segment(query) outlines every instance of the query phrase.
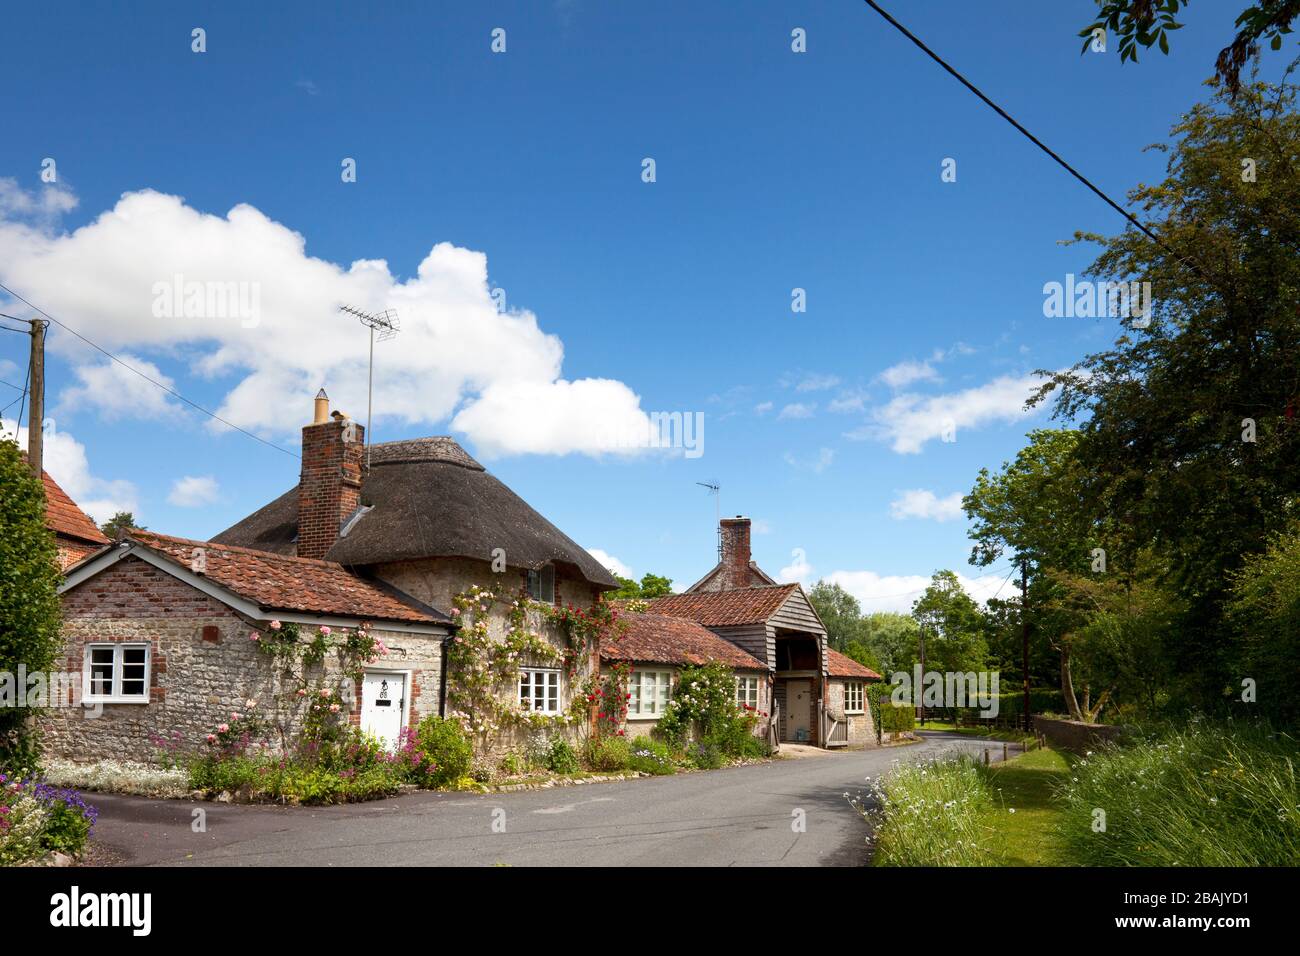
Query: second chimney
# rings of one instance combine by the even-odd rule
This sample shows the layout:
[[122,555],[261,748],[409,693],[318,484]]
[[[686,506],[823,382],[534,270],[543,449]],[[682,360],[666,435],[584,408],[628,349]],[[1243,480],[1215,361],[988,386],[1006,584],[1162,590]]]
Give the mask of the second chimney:
[[720,524],[722,579],[722,587],[726,590],[746,588],[751,585],[750,563],[751,559],[751,520],[746,517],[738,516],[734,518],[721,519]]
[[329,399],[322,388],[315,400],[315,421],[302,429],[302,466],[298,491],[298,523],[297,556],[308,558],[322,559],[337,539],[342,525],[359,506],[364,454],[364,427],[344,417],[332,421],[328,414]]

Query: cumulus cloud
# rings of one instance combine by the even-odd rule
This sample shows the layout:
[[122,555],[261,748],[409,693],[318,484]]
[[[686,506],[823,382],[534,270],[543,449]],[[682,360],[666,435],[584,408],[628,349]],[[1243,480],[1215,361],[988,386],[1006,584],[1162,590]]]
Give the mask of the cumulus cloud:
[[[620,381],[561,378],[563,346],[527,309],[499,310],[490,293],[486,254],[443,242],[434,244],[411,277],[395,277],[385,261],[360,259],[345,266],[309,255],[307,238],[245,203],[220,216],[200,211],[176,196],[149,190],[124,194],[116,205],[76,231],[54,234],[32,229],[11,212],[38,199],[14,200],[12,188],[0,215],[0,277],[105,348],[157,360],[161,356],[183,357],[191,372],[223,383],[217,414],[244,428],[269,436],[295,437],[310,414],[310,399],[323,384],[336,406],[359,416],[366,409],[367,334],[354,318],[337,310],[344,303],[372,312],[395,308],[402,327],[395,340],[376,345],[375,406],[376,438],[386,425],[430,425],[448,419],[490,454],[600,452],[597,435],[623,435],[643,422],[637,396]],[[81,367],[88,364],[84,347],[55,328],[50,347]],[[78,388],[96,376],[97,358]],[[203,294],[174,296],[196,284]],[[103,411],[126,415],[126,410],[104,404]]]
[[942,498],[937,497],[934,492],[926,489],[910,489],[904,491],[891,504],[891,514],[893,518],[901,520],[910,518],[929,519],[941,522],[958,519],[963,516],[962,503],[962,494],[957,492]]
[[[107,360],[102,363],[77,367],[74,371],[79,383],[63,390],[58,399],[58,414],[70,414],[81,408],[93,408],[106,420],[125,418],[158,419],[175,417],[181,414],[182,408],[165,391],[116,362]],[[169,388],[175,388],[175,382],[153,363],[128,353],[119,356],[134,369]]]
[[168,502],[179,507],[200,507],[215,502],[219,495],[218,481],[212,476],[184,476],[175,481],[168,496]]
[[0,220],[25,221],[41,229],[51,227],[63,215],[77,207],[78,200],[74,192],[60,184],[48,184],[35,191],[24,190],[13,177],[0,177]]
[[601,565],[616,575],[625,578],[633,578],[633,573],[630,567],[612,555],[598,548],[586,548],[587,552],[598,561]]
[[[140,518],[138,492],[130,481],[105,479],[92,474],[84,446],[70,434],[56,430],[46,430],[43,443],[43,467],[73,500],[98,523],[102,524],[119,511],[130,511]],[[27,447],[27,428],[7,419],[0,423],[3,437],[15,437],[21,449]]]
[[913,393],[900,394],[885,405],[872,410],[872,421],[845,436],[852,439],[873,438],[888,441],[896,453],[919,453],[928,442],[940,438],[951,428],[959,438],[962,429],[979,427],[996,422],[1015,422],[1033,413],[1023,406],[1032,391],[1042,380],[1032,375],[1005,375],[980,386],[957,392],[933,396],[923,396]]
[[[887,611],[908,613],[915,602],[930,584],[930,577],[921,575],[883,575],[873,571],[837,570],[825,577],[827,581],[841,586],[859,601],[864,613]],[[979,603],[984,604],[995,595],[1004,600],[1019,594],[1018,588],[1002,574],[982,575],[970,577],[957,572],[958,580],[967,593]]]

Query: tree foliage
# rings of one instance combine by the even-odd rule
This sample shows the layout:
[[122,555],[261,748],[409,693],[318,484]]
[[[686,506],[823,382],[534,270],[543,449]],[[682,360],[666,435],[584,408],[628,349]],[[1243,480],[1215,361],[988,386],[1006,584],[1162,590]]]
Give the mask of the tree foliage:
[[1295,86],[1286,79],[1277,85],[1250,84],[1234,99],[1220,89],[1210,103],[1196,105],[1173,126],[1166,178],[1129,193],[1159,242],[1133,228],[1114,236],[1075,235],[1103,246],[1089,275],[1151,281],[1154,300],[1147,328],[1125,327],[1111,349],[1087,356],[1068,371],[1053,373],[1035,401],[1045,401],[1055,387],[1055,415],[1080,422],[1075,459],[1081,463],[1080,503],[1095,519],[1102,546],[1132,567],[1144,549],[1161,556],[1160,582],[1181,598],[1180,639],[1167,648],[1179,698],[1192,705],[1211,706],[1240,681],[1241,638],[1223,617],[1229,583],[1247,558],[1264,550],[1269,534],[1294,516],[1300,488],[1300,421],[1300,174],[1300,118],[1295,111]]
[[116,540],[120,532],[125,532],[133,528],[145,530],[144,526],[137,524],[132,512],[126,511],[118,511],[101,526],[101,531],[112,540]]
[[646,573],[639,582],[615,574],[615,578],[620,587],[607,596],[611,599],[631,600],[636,599],[648,600],[672,594],[672,579],[650,573]]
[[[1189,6],[1191,0],[1096,0],[1099,8],[1095,20],[1078,33],[1084,38],[1083,51],[1087,51],[1098,29],[1118,39],[1121,63],[1127,60],[1138,61],[1137,47],[1150,48],[1157,45],[1164,55],[1169,53],[1169,33],[1184,26],[1176,18],[1182,8]],[[1240,88],[1240,74],[1248,59],[1259,54],[1261,40],[1266,40],[1274,51],[1281,49],[1284,36],[1292,32],[1292,23],[1300,14],[1300,0],[1260,0],[1241,12],[1235,23],[1238,30],[1231,43],[1220,51],[1216,60],[1216,77],[1234,96]]]
[[[45,500],[43,483],[33,476],[13,440],[0,440],[0,674],[17,674],[20,664],[29,673],[50,671],[61,649],[60,606],[57,590],[60,577],[54,536],[45,526]],[[32,725],[33,710],[27,707],[27,687],[14,685],[15,706],[0,706],[0,766],[11,769],[32,768],[39,753],[38,737]]]

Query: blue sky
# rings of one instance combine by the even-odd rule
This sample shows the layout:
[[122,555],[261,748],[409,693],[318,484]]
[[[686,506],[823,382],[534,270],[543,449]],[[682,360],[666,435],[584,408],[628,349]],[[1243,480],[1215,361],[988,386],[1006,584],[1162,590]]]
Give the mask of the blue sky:
[[[1121,220],[859,3],[568,3],[505,4],[142,4],[59,13],[31,4],[7,12],[6,135],[0,149],[0,277],[64,322],[266,438],[293,449],[319,384],[363,419],[364,335],[314,297],[335,293],[399,311],[405,330],[378,350],[375,440],[449,432],[579,543],[686,585],[713,563],[715,501],[695,482],[720,481],[722,512],[755,518],[754,556],[769,572],[807,579],[833,574],[878,608],[906,606],[921,577],[946,566],[971,576],[964,519],[952,517],[951,495],[968,491],[980,466],[997,467],[1044,416],[1015,416],[1016,397],[1033,368],[1061,368],[1112,339],[1115,320],[1043,318],[1043,284],[1084,270],[1092,251],[1059,245],[1077,229],[1116,233]],[[1141,152],[1198,98],[1239,4],[1195,5],[1171,53],[1121,67],[1116,51],[1080,56],[1076,34],[1094,10],[1092,2],[892,2],[892,11],[1003,106],[1115,196],[1163,173],[1161,154]],[[47,398],[62,445],[51,455],[71,493],[99,509],[127,503],[151,529],[201,538],[213,534],[296,483],[297,460],[209,423],[53,330]],[[216,280],[258,279],[264,304],[257,324],[151,315],[150,285],[182,268]],[[598,454],[586,433],[601,414],[704,413],[704,454]],[[24,337],[0,335],[0,381],[21,382],[26,364]],[[962,419],[955,442],[940,442],[930,420],[948,410]],[[506,315],[485,315],[483,296],[504,289]],[[791,52],[793,28],[807,30],[807,53]],[[957,160],[957,182],[941,182],[943,159]],[[791,311],[792,289],[806,289],[807,312]],[[192,28],[206,30],[206,53],[192,52]],[[41,182],[44,159],[56,160],[57,182]],[[356,160],[356,182],[341,181],[343,159]],[[490,50],[493,29],[505,29],[505,53]],[[654,158],[656,182],[641,181],[644,158]],[[0,311],[27,314],[0,294]]]

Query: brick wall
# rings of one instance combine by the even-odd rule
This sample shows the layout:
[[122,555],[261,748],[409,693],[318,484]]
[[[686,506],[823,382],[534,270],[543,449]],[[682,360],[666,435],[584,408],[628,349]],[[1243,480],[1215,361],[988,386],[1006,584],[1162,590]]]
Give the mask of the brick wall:
[[57,559],[59,564],[60,570],[64,570],[91,554],[101,549],[103,546],[85,542],[62,535],[56,534]]
[[302,431],[302,464],[299,487],[299,517],[297,552],[299,557],[322,558],[337,539],[341,526],[359,505],[364,457],[364,427],[351,421],[331,421],[304,427]]
[[[150,739],[180,732],[186,746],[198,749],[217,723],[228,720],[231,712],[245,712],[251,698],[269,710],[277,685],[267,660],[249,639],[252,626],[224,604],[132,556],[63,595],[65,653],[61,667],[80,676],[87,642],[147,642],[150,648],[150,698],[147,704],[104,704],[98,717],[83,708],[51,708],[44,721],[48,753],[73,760],[121,759],[146,761],[157,753]],[[390,656],[375,665],[412,671],[411,722],[438,710],[442,640],[436,635],[414,635],[376,627],[371,629],[390,649]],[[284,724],[287,733],[296,731],[298,714],[287,714]],[[354,695],[353,723],[360,720],[360,690]]]

